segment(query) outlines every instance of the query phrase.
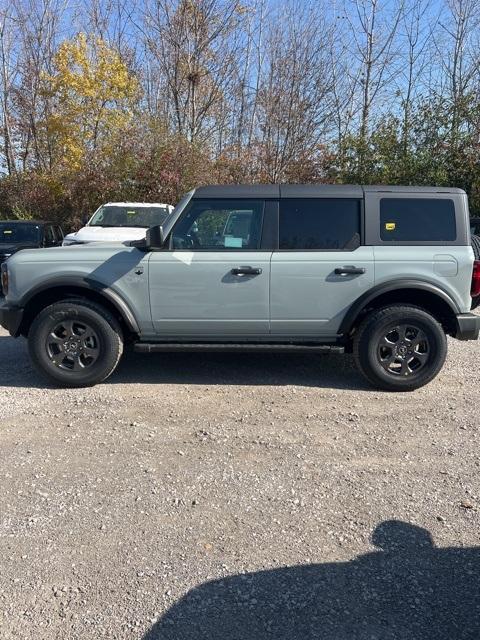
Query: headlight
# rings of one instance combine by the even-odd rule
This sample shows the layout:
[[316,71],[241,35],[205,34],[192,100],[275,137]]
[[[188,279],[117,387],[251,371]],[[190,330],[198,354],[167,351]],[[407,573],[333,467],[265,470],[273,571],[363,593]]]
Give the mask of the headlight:
[[8,273],[8,268],[6,263],[2,263],[1,268],[1,285],[2,291],[4,295],[7,295],[8,291],[9,278]]

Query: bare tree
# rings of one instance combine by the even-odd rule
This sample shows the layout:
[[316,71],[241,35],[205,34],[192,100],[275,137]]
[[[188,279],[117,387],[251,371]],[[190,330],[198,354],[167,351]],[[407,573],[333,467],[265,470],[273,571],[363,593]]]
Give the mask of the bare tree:
[[402,57],[401,72],[396,80],[397,94],[402,97],[402,140],[404,157],[406,157],[410,144],[411,113],[416,97],[424,91],[427,86],[424,82],[424,73],[431,60],[432,48],[432,35],[437,25],[438,16],[432,15],[431,10],[432,9],[430,0],[414,0],[405,6],[405,10],[402,16],[400,27],[404,53]]
[[309,156],[313,157],[320,143],[326,139],[332,128],[333,98],[333,78],[329,62],[327,45],[331,30],[320,12],[308,7],[302,11],[295,2],[282,6],[282,21],[275,15],[271,16],[265,35],[265,58],[260,73],[256,111],[257,127],[254,137],[262,152],[263,164],[262,170],[269,181],[285,180],[288,166],[302,157]]
[[235,60],[230,37],[241,16],[241,5],[239,0],[222,1],[218,0],[179,0],[175,3],[168,0],[155,0],[145,6],[144,23],[148,47],[156,62],[156,69],[163,79],[164,98],[169,119],[174,129],[192,141],[214,134],[218,127],[218,110],[221,105],[225,86],[232,76]]
[[12,0],[18,25],[18,55],[19,75],[15,93],[15,99],[18,116],[18,129],[22,150],[22,165],[25,170],[30,164],[45,169],[50,168],[52,164],[51,150],[48,146],[48,142],[42,135],[38,124],[46,119],[49,111],[49,100],[42,92],[43,74],[50,72],[54,54],[59,43],[63,19],[67,6],[67,0]]
[[398,28],[404,12],[404,0],[393,0],[383,6],[379,0],[354,0],[354,2],[345,5],[345,16],[350,28],[350,39],[352,44],[350,51],[352,58],[360,68],[360,108],[359,137],[360,143],[359,156],[360,172],[364,164],[366,146],[370,129],[372,107],[376,100],[390,83],[398,71],[395,63],[398,58],[398,52],[395,46]]
[[334,120],[336,151],[341,162],[345,149],[345,139],[354,129],[354,124],[358,117],[360,106],[358,99],[362,70],[360,65],[352,65],[350,53],[350,37],[349,30],[344,28],[345,20],[344,12],[333,11],[333,26],[328,47],[329,63],[332,75],[333,120]]
[[16,172],[16,157],[11,124],[12,95],[17,69],[13,53],[13,42],[15,35],[13,27],[13,19],[9,8],[0,12],[0,104],[2,112],[2,125],[3,151],[6,168],[9,174]]
[[480,0],[448,0],[442,17],[439,23],[442,31],[437,37],[437,48],[443,71],[442,83],[444,87],[440,90],[450,96],[451,104],[451,118],[450,143],[453,149],[457,148],[461,127],[461,114],[465,99],[468,93],[474,90],[474,83],[478,83],[478,65],[480,61],[480,55],[478,51],[478,28],[480,24]]
[[76,6],[75,24],[79,30],[102,39],[115,49],[126,63],[133,67],[135,63],[136,53],[138,46],[135,38],[132,38],[132,29],[136,18],[138,7],[138,0],[79,0]]

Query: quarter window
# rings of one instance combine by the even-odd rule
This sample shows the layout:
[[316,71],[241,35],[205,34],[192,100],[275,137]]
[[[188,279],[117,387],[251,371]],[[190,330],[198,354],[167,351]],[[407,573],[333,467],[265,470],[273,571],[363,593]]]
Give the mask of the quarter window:
[[426,241],[435,242],[454,241],[456,237],[455,207],[452,200],[441,198],[434,199],[422,198],[381,198],[380,203],[380,236],[383,241],[396,241],[417,242]]
[[360,200],[350,199],[316,198],[318,199],[285,199],[280,201],[279,240],[279,248],[285,250],[339,250],[352,251],[360,245]]
[[214,251],[237,250],[253,250],[259,248],[260,242],[264,202],[255,200],[213,200],[192,200],[186,209],[181,219],[174,229],[172,239],[172,248],[178,250],[207,250]]

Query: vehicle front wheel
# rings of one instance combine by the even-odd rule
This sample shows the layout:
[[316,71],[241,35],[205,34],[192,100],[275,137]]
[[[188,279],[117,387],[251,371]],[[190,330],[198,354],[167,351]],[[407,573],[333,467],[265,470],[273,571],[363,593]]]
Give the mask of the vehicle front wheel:
[[392,391],[412,391],[430,382],[439,372],[444,364],[447,352],[447,340],[443,328],[434,317],[422,309],[408,305],[393,305],[370,312],[360,325],[354,337],[353,351],[357,365],[365,377],[377,388]]
[[72,299],[55,303],[42,310],[33,322],[28,333],[28,342],[30,357],[37,370],[58,386],[71,387],[91,386],[103,381],[114,371],[120,359],[123,349],[123,337],[121,328],[115,317],[107,310],[100,305],[86,300]]

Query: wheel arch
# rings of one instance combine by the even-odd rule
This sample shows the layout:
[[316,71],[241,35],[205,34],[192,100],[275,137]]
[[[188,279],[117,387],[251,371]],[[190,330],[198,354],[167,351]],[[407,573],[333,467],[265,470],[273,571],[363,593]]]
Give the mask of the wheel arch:
[[19,302],[19,306],[24,307],[24,313],[18,333],[22,335],[27,335],[31,324],[34,318],[42,309],[51,304],[66,298],[83,298],[102,305],[117,317],[126,336],[131,335],[138,335],[140,331],[136,318],[126,302],[118,293],[110,288],[94,282],[90,282],[82,278],[75,279],[67,278],[57,278],[34,288]]
[[436,285],[427,282],[411,279],[413,280],[401,280],[376,286],[358,298],[349,309],[342,321],[338,333],[346,336],[352,333],[368,311],[392,304],[402,303],[417,306],[429,312],[437,319],[448,334],[454,334],[456,330],[456,315],[460,313],[458,306],[449,294]]

